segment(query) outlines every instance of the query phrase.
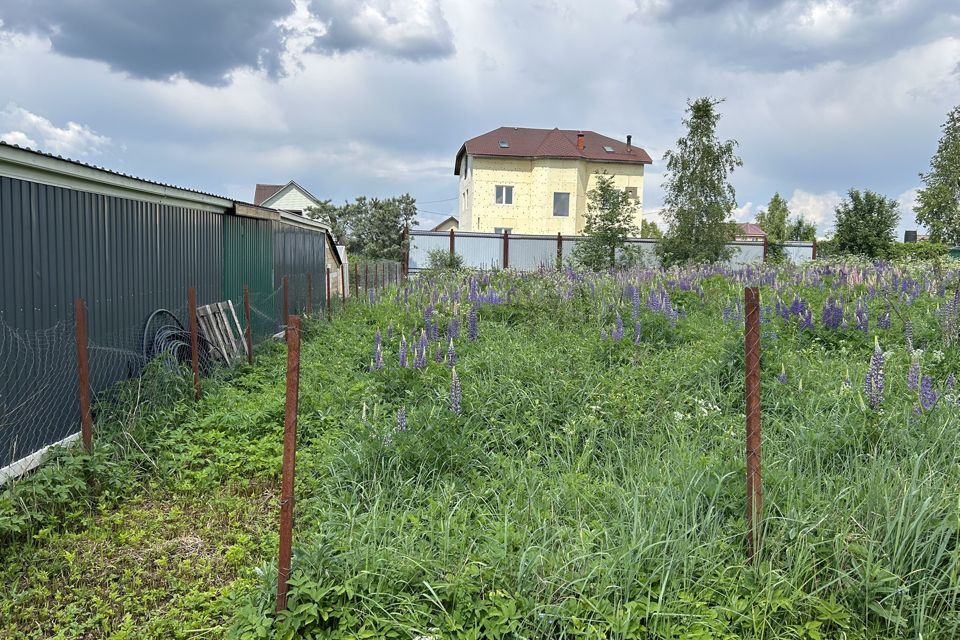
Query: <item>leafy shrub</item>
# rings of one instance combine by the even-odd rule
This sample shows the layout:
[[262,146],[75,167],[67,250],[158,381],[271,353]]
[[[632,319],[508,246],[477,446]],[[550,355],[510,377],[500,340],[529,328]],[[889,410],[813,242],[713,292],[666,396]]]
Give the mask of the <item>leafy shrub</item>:
[[428,268],[432,271],[458,271],[463,269],[464,261],[461,255],[442,249],[433,249],[428,254]]

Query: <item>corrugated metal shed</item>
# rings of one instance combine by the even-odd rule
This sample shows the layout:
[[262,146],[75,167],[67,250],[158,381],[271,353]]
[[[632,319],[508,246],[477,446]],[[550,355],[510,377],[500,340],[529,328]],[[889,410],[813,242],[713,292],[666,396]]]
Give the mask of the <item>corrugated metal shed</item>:
[[279,217],[275,212],[271,215],[269,210],[237,206],[235,215],[224,216],[223,232],[224,240],[224,262],[223,299],[232,301],[239,316],[243,311],[243,288],[246,283],[250,290],[251,318],[254,336],[259,337],[275,331],[275,321],[272,317],[274,288],[274,257],[273,224]]
[[185,322],[188,287],[196,287],[199,305],[231,298],[242,318],[242,287],[250,285],[254,307],[254,329],[262,335],[279,326],[280,277],[291,276],[291,312],[303,310],[306,272],[314,272],[314,305],[323,299],[326,226],[214,195],[149,181],[0,143],[0,447],[0,479],[5,466],[77,431],[78,423],[74,299],[81,296],[87,301],[91,378],[94,392],[102,391],[117,381],[137,374],[144,367],[143,330],[147,319],[156,309],[167,308]]

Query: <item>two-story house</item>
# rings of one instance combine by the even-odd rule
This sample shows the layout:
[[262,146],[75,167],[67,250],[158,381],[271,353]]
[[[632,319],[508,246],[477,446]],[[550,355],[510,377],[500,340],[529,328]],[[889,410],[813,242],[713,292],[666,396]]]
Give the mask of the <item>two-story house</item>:
[[637,204],[636,224],[639,228],[642,216],[644,166],[653,162],[645,150],[632,144],[631,135],[624,142],[590,131],[502,127],[465,142],[457,154],[454,173],[459,176],[459,227],[464,231],[535,234],[577,234],[583,231],[587,206],[587,193],[594,188],[598,173],[604,172],[613,178],[615,184],[628,191]]

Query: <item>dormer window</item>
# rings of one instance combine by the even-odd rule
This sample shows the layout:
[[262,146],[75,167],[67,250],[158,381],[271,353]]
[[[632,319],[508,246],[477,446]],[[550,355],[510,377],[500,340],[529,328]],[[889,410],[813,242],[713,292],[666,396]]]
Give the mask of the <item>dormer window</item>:
[[508,141],[504,139],[500,139],[502,140],[499,140],[499,147],[503,149],[509,148],[509,146],[510,146]]
[[605,152],[609,153],[613,153],[614,152],[614,148],[612,146],[606,145],[603,148]]

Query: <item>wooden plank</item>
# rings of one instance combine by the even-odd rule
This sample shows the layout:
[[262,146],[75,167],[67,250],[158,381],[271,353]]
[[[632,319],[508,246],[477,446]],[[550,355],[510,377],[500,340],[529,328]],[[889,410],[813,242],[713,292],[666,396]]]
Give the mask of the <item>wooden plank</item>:
[[241,348],[240,354],[244,357],[250,356],[247,350],[247,342],[242,338],[244,334],[234,307],[232,300],[228,300],[227,302],[234,322],[237,329],[238,336],[240,336]]
[[239,353],[239,349],[236,343],[236,339],[228,321],[225,308],[222,302],[216,302],[217,312],[215,318],[220,329],[225,338],[228,348],[229,359],[227,363],[232,363],[234,359],[238,357]]

